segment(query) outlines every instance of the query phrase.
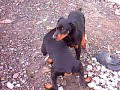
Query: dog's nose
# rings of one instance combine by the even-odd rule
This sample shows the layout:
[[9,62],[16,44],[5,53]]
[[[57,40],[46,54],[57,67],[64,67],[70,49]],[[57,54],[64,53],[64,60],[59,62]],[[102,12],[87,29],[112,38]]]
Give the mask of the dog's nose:
[[56,39],[56,35],[54,33],[52,37],[54,38],[52,39]]

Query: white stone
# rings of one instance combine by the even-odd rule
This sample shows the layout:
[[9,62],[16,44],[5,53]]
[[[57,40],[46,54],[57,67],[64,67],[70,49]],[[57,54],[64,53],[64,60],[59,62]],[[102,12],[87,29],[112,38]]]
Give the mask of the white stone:
[[24,76],[25,77],[27,77],[26,73]]
[[91,89],[92,88],[96,86],[96,83],[94,82],[90,82],[92,83],[88,83],[88,85]]
[[119,83],[120,82],[120,78],[118,78]]
[[9,89],[13,89],[14,87],[14,85],[12,83],[8,82],[7,81],[7,86]]
[[92,72],[88,72],[88,76],[92,76],[94,74]]
[[97,71],[100,71],[101,70],[101,66],[97,66]]
[[95,80],[96,84],[99,84],[100,83],[99,78],[100,77],[94,77],[93,80]]
[[38,11],[42,9],[39,8],[36,8]]
[[103,66],[101,66],[101,71],[106,71],[106,68]]
[[13,78],[17,78],[19,75],[19,73],[15,73],[13,76]]
[[96,61],[98,60],[94,57],[92,57],[93,62],[94,61]]
[[96,66],[96,64],[94,63],[91,64],[94,66]]
[[97,90],[102,90],[102,87],[100,86],[95,86],[94,89]]
[[120,70],[118,73],[119,77],[120,75]]
[[62,86],[61,86],[57,88],[59,89],[57,90],[64,90]]
[[116,9],[115,12],[116,15],[120,15],[120,9]]
[[102,27],[102,25],[98,25],[97,27]]
[[87,67],[87,71],[89,71],[93,69],[92,65],[88,65]]
[[85,78],[89,75],[84,75],[84,79]]
[[120,51],[116,51],[117,54],[120,54]]
[[47,21],[47,18],[46,18],[42,20],[45,21],[43,22]]
[[44,60],[45,61],[47,61],[49,58],[49,56],[46,56]]
[[20,87],[22,85],[18,84],[17,83],[16,87]]
[[117,76],[118,76],[118,73],[117,72],[113,72],[114,75]]

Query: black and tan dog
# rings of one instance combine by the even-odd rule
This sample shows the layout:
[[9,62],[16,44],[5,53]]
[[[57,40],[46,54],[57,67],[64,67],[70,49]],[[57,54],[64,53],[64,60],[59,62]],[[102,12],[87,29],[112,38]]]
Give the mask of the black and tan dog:
[[70,13],[67,19],[66,19],[62,17],[59,19],[56,27],[56,31],[53,36],[53,38],[57,40],[58,41],[63,39],[70,47],[74,47],[76,52],[76,59],[78,60],[80,59],[81,47],[84,49],[86,49],[86,45],[85,34],[85,18],[82,12],[81,13],[81,9],[78,9],[80,10],[70,12]]
[[52,88],[48,89],[49,90],[58,90],[57,83],[57,77],[61,75],[63,75],[61,76],[67,75],[65,76],[70,75],[74,73],[79,73],[80,77],[80,86],[85,87],[84,74],[84,70],[81,62],[76,60],[76,59],[72,54],[69,49],[69,48],[65,42],[65,41],[62,40],[58,41],[57,41],[54,39],[52,37],[56,30],[54,29],[52,30],[48,33],[45,36],[43,40],[42,48],[41,48],[43,55],[47,55],[47,53],[52,60],[53,60],[51,74],[52,84],[53,82]]

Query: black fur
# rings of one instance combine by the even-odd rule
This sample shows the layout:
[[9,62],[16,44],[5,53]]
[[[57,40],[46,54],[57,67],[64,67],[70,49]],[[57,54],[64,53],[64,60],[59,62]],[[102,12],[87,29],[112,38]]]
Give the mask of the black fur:
[[54,39],[56,39],[57,35],[60,34],[66,34],[68,31],[69,33],[63,40],[70,46],[74,45],[78,45],[78,48],[75,48],[76,54],[76,59],[79,60],[80,58],[81,48],[82,36],[85,35],[85,18],[82,12],[81,13],[81,9],[79,10],[70,12],[70,13],[67,19],[66,19],[62,17],[59,19],[56,27],[56,31],[53,36]]
[[53,85],[53,90],[58,90],[57,83],[57,77],[61,75],[63,76],[65,72],[66,73],[79,73],[80,77],[80,84],[83,88],[85,86],[84,77],[84,70],[81,62],[76,60],[75,58],[70,51],[68,46],[67,45],[63,40],[57,41],[54,39],[52,37],[55,32],[55,29],[51,30],[49,33],[48,32],[45,36],[43,40],[42,48],[41,48],[43,55],[47,55],[48,54],[53,61],[51,73],[51,77]]

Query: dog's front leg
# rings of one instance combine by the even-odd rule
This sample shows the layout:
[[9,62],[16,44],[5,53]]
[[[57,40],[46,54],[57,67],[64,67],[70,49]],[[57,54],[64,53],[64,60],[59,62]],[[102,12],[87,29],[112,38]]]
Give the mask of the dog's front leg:
[[58,90],[57,82],[57,78],[58,76],[56,72],[52,69],[51,72],[51,77],[53,86],[53,90]]

